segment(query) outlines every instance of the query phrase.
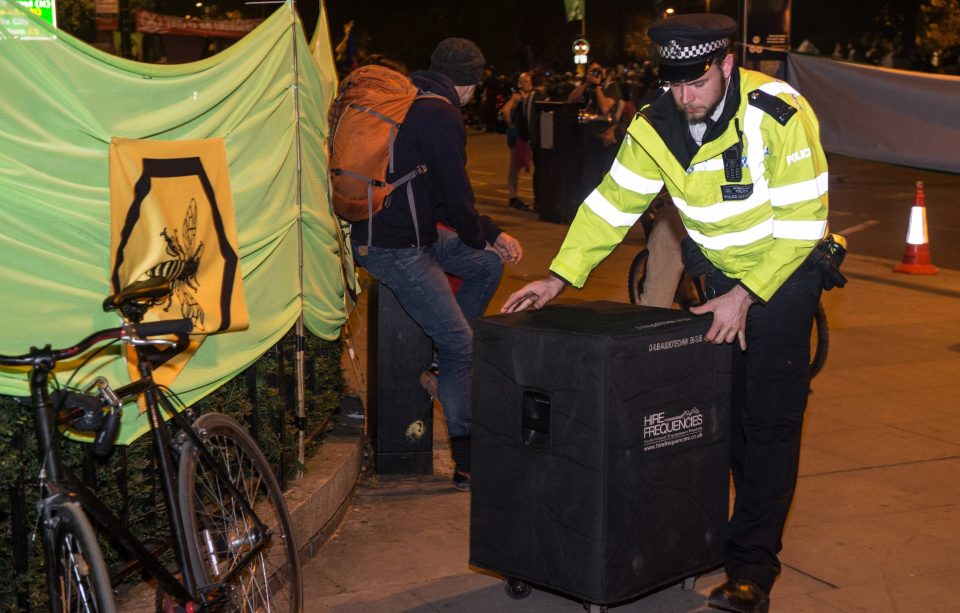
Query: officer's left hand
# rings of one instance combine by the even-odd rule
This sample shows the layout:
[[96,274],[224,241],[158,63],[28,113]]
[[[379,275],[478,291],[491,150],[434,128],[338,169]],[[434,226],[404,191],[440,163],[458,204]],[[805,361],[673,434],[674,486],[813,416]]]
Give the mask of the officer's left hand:
[[698,315],[710,312],[714,314],[713,322],[705,337],[707,341],[715,344],[730,343],[737,339],[742,350],[747,348],[745,333],[747,314],[754,301],[749,293],[739,284],[728,292],[716,298],[709,300],[703,305],[690,308],[690,312]]

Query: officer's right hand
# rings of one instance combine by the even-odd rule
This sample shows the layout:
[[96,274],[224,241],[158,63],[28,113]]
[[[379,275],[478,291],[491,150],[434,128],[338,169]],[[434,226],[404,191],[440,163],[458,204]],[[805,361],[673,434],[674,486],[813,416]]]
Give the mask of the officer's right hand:
[[735,285],[730,291],[715,298],[708,300],[705,304],[689,308],[690,312],[696,315],[700,315],[709,312],[713,312],[713,321],[705,337],[706,341],[716,344],[739,342],[741,350],[746,351],[747,347],[746,336],[746,324],[749,308],[754,304],[752,296],[740,285]]
[[509,296],[501,309],[501,313],[511,313],[531,309],[540,309],[548,303],[562,291],[566,284],[560,277],[551,276],[544,279],[531,282]]

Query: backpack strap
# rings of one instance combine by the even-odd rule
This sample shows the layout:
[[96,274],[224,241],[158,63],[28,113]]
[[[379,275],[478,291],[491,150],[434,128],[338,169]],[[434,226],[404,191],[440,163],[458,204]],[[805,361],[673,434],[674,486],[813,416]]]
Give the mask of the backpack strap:
[[[415,232],[417,249],[421,246],[418,220],[416,212],[415,200],[411,182],[414,178],[427,172],[427,165],[420,164],[413,170],[390,184],[391,190],[406,184],[406,192],[412,220]],[[365,255],[366,248],[372,245],[373,211],[373,197],[372,187],[387,185],[382,182],[342,169],[335,169],[331,171],[341,174],[345,174],[354,178],[367,182],[368,218],[367,246],[361,246],[361,253]],[[352,103],[350,106],[358,110],[372,115],[392,125],[389,137],[389,156],[388,167],[390,173],[394,172],[394,145],[399,130],[402,124],[394,121],[388,117],[376,111],[360,105]],[[436,99],[451,104],[448,98],[435,93],[418,89],[414,100],[425,99]]]
[[[406,193],[415,232],[417,249],[421,246],[418,218],[417,219],[415,200],[411,180],[427,172],[428,168],[424,165],[418,165],[415,169],[390,184],[391,191],[406,184]],[[374,220],[373,209],[373,187],[388,185],[380,181],[373,180],[358,174],[346,170],[336,169],[341,173],[367,182],[368,217],[367,222],[367,244],[360,247],[362,255],[366,255],[368,247],[372,245],[372,232]]]
[[364,113],[369,114],[391,125],[388,140],[389,153],[388,158],[388,168],[391,173],[394,171],[394,144],[401,124],[395,121],[389,117],[373,109],[354,103],[350,103],[347,108],[352,108]]
[[[388,159],[388,168],[390,173],[394,173],[394,145],[400,128],[402,124],[394,121],[387,117],[371,109],[366,108],[359,105],[352,105],[360,110],[371,114],[391,124],[391,128],[388,139],[389,154]],[[419,90],[414,100],[426,98],[441,99],[449,104],[449,100],[442,96],[429,92]]]
[[[412,179],[427,172],[428,170],[427,166],[420,164],[413,170],[397,180],[390,184],[393,189],[405,184],[408,203],[415,232],[417,249],[420,247],[420,235],[418,222],[412,185]],[[368,223],[368,244],[372,243],[372,223]]]

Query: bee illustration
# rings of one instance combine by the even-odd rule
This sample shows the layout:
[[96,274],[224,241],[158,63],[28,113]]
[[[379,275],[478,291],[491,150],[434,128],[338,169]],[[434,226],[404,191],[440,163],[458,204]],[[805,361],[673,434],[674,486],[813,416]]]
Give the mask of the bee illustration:
[[147,270],[145,275],[149,278],[163,277],[170,281],[173,293],[166,301],[163,310],[168,313],[172,306],[174,295],[180,304],[181,315],[192,320],[199,329],[203,330],[204,312],[201,306],[194,298],[193,293],[198,290],[197,275],[204,246],[202,240],[196,245],[197,221],[197,205],[195,199],[191,199],[182,226],[182,235],[174,228],[171,235],[166,227],[162,230],[161,235],[166,242],[166,254],[175,259],[165,260]]

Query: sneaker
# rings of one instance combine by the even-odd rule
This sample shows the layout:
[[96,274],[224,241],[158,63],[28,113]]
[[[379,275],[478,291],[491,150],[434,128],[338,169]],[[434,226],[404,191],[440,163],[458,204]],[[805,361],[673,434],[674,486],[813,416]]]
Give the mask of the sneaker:
[[510,199],[509,203],[509,207],[514,209],[526,211],[530,211],[531,207],[519,198],[515,197]]
[[471,492],[471,477],[469,472],[464,471],[459,468],[455,468],[453,475],[452,482],[453,485],[456,489],[467,492]]
[[429,394],[432,399],[437,400],[439,399],[438,390],[439,384],[438,371],[432,368],[422,372],[419,379],[421,385],[425,391]]

